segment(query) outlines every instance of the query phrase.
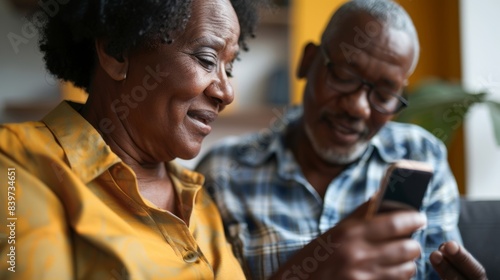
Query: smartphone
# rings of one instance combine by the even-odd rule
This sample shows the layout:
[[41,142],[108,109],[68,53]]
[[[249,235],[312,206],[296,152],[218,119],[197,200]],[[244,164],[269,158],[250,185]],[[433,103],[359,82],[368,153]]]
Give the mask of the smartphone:
[[430,181],[433,175],[433,167],[427,163],[409,160],[400,160],[389,165],[387,169],[379,190],[374,196],[369,205],[367,216],[369,218],[378,213],[406,209],[412,209],[419,211],[421,207],[423,198],[425,194]]

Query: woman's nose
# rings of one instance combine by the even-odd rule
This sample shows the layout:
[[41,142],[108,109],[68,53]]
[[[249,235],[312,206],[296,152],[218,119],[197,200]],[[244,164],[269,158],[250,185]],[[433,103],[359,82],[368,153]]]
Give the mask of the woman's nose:
[[215,100],[221,106],[225,106],[233,102],[234,98],[234,90],[232,85],[225,71],[219,71],[220,73],[207,89],[206,94],[211,98]]

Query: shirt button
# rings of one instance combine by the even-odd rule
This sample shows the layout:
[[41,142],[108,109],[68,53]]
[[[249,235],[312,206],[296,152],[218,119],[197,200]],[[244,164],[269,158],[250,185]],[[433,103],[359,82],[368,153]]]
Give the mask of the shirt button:
[[184,254],[183,259],[186,263],[193,263],[197,261],[199,257],[197,253],[193,251],[188,251]]

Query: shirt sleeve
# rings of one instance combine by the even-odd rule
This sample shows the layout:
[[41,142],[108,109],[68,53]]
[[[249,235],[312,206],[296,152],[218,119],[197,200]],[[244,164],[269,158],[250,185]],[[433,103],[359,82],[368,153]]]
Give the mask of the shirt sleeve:
[[14,161],[6,155],[4,151],[0,151],[0,215],[2,223],[0,230],[1,239],[0,246],[0,279],[74,279],[71,243],[63,207],[57,195],[39,180],[23,168],[22,164]]

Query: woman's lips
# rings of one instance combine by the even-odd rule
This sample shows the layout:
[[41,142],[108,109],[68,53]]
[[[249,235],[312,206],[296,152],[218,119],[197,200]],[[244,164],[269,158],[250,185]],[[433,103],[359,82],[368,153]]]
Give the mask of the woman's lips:
[[202,134],[207,135],[211,132],[211,127],[209,124],[215,120],[217,118],[218,114],[212,111],[208,110],[189,110],[187,114],[189,118],[195,126],[199,129]]

